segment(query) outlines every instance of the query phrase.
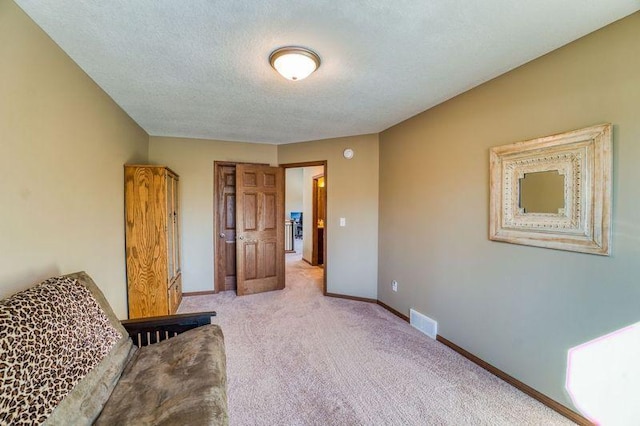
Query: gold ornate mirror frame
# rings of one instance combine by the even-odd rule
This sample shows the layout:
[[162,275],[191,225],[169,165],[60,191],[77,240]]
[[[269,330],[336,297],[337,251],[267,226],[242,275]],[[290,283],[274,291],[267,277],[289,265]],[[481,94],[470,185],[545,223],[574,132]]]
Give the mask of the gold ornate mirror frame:
[[[611,243],[612,143],[612,124],[605,124],[561,134],[490,148],[490,240],[609,256]],[[555,213],[543,213],[527,212],[521,206],[521,181],[528,173],[556,171],[564,177],[564,206]]]

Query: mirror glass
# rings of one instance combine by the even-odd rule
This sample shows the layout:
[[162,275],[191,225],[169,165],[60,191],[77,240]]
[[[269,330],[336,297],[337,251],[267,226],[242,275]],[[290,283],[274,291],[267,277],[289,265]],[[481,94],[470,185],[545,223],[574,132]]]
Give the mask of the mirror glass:
[[564,191],[565,183],[564,181],[565,177],[559,174],[558,170],[547,171],[531,173],[526,173],[523,178],[519,180],[520,190],[520,200],[519,207],[522,208],[524,213],[551,213],[558,214],[560,209],[565,209]]

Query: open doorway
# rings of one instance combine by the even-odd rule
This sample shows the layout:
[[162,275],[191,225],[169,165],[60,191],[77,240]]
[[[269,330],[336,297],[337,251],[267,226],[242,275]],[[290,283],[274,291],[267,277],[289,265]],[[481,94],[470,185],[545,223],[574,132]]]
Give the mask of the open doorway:
[[327,190],[326,161],[304,163],[286,164],[280,166],[285,167],[285,247],[287,263],[300,261],[323,269],[323,293],[326,294],[326,242]]

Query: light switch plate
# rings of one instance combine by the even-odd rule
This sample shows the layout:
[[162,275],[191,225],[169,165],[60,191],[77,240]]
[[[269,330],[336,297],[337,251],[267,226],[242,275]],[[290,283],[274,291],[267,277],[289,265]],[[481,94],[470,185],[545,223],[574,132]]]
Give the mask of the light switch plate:
[[346,225],[346,218],[340,218],[339,223],[340,227],[345,227]]

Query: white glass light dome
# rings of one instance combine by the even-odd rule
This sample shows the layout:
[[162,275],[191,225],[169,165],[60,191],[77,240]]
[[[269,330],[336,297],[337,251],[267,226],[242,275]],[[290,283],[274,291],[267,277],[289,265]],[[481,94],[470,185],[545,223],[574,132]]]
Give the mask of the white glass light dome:
[[315,71],[320,66],[320,59],[317,54],[307,49],[299,47],[284,47],[274,51],[270,56],[270,62],[273,68],[284,77],[290,80],[295,81],[303,80]]

